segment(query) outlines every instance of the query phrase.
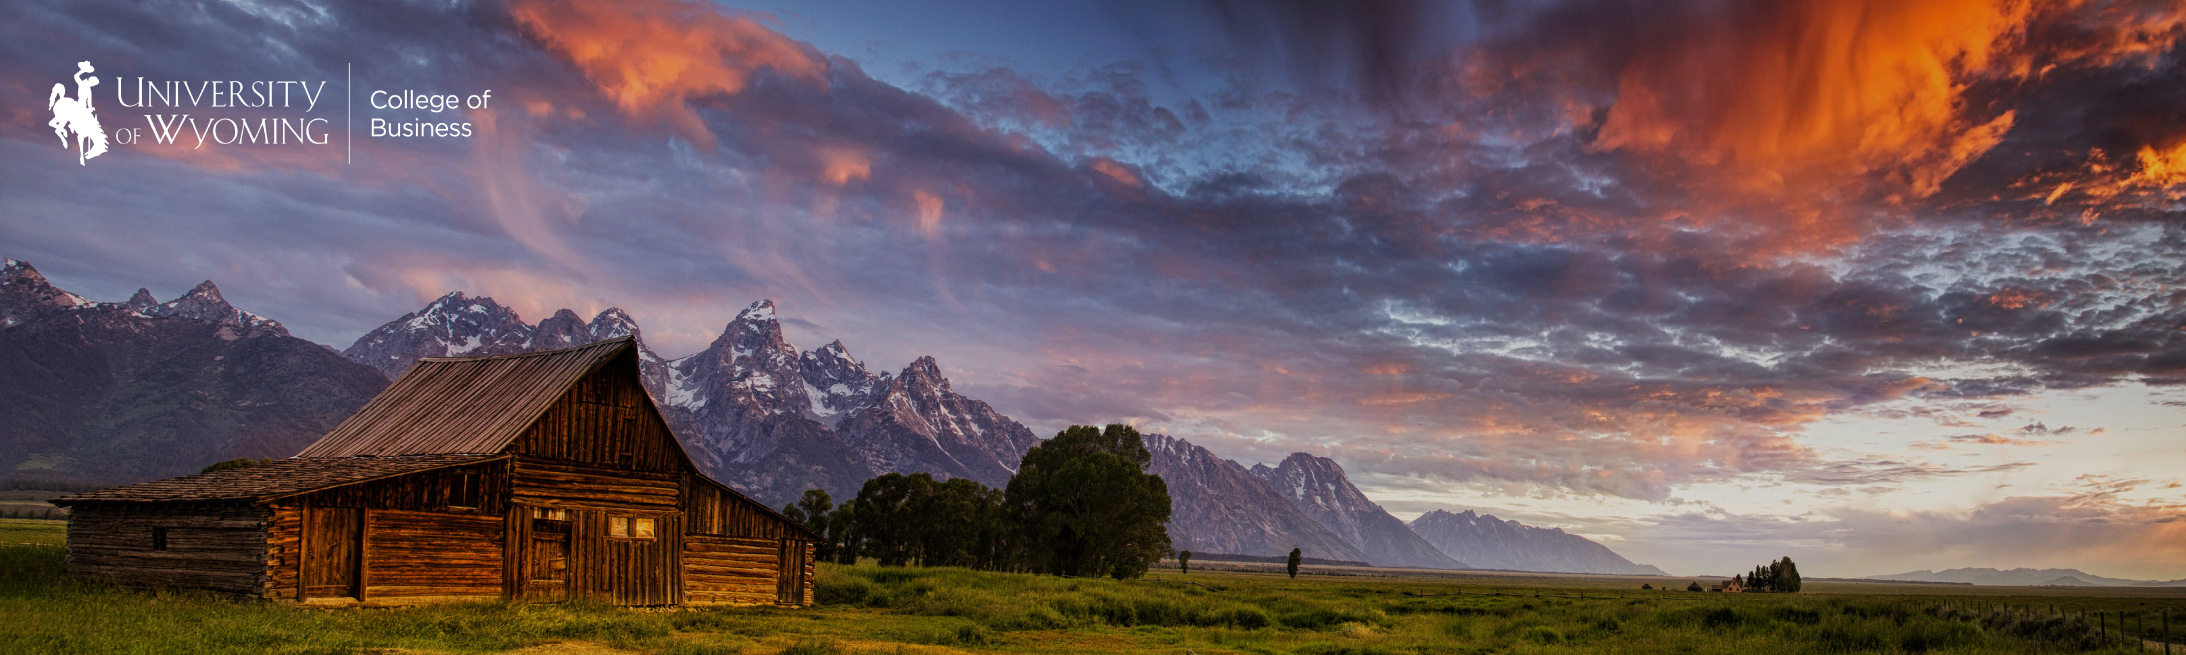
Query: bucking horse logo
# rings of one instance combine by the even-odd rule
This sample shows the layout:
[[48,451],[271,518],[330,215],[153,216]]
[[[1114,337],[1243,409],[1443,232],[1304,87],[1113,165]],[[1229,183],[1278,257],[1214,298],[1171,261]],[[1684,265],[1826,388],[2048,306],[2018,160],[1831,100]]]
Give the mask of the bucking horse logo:
[[77,89],[76,98],[69,98],[64,85],[58,83],[53,86],[48,105],[55,116],[48,124],[61,140],[64,148],[70,148],[70,133],[74,134],[76,141],[74,147],[79,151],[79,166],[86,165],[87,160],[105,153],[108,148],[107,137],[97,118],[92,104],[93,87],[100,83],[96,76],[90,74],[95,70],[89,61],[81,61],[73,78]]

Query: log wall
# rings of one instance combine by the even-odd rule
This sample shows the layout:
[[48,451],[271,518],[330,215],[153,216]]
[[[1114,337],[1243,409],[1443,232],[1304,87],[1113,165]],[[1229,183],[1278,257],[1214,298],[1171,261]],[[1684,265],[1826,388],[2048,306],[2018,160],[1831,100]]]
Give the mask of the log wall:
[[[257,595],[265,587],[267,511],[244,503],[177,504],[169,503],[84,503],[72,508],[69,524],[67,566],[71,572],[104,578],[123,585],[142,588],[165,587],[194,588],[241,595]],[[165,550],[155,550],[154,530],[163,530]]]
[[781,541],[773,539],[726,537],[694,534],[686,537],[683,564],[685,605],[746,605],[775,604],[778,599]]
[[366,524],[364,577],[366,598],[497,596],[503,594],[503,517],[466,513],[424,512],[397,510],[366,510]]

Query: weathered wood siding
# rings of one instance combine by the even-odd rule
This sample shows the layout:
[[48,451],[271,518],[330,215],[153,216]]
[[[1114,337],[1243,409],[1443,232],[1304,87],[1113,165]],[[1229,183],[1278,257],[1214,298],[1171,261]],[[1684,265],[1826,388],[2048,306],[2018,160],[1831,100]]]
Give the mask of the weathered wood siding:
[[468,513],[426,512],[399,510],[366,510],[364,581],[366,598],[498,596],[503,592],[502,570],[504,553],[503,517]]
[[721,604],[744,605],[773,604],[777,602],[780,565],[781,541],[775,539],[728,537],[694,534],[686,537],[683,565],[685,605],[714,605]]
[[[242,595],[257,595],[265,585],[268,511],[245,503],[191,504],[115,503],[85,503],[72,508],[68,529],[67,566],[71,572],[101,577],[129,586],[197,588]],[[155,531],[161,532],[164,550],[155,549]]]
[[685,509],[690,531],[694,534],[775,539],[795,538],[802,535],[787,520],[752,501],[694,473],[689,473],[685,485],[689,499]]
[[614,470],[677,473],[684,463],[683,452],[635,377],[636,365],[626,366],[610,365],[578,381],[513,445],[513,452],[533,458],[602,467]]

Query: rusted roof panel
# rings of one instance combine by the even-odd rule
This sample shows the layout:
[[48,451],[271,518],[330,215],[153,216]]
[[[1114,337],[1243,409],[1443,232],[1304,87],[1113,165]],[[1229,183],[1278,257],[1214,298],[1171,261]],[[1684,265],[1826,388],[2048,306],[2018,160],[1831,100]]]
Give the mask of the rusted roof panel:
[[110,488],[55,498],[51,503],[64,507],[81,503],[108,502],[162,502],[263,501],[326,488],[433,469],[497,459],[492,455],[418,455],[388,457],[294,458],[250,466]]
[[556,351],[484,357],[421,359],[373,400],[297,456],[306,458],[440,454],[474,454],[499,453],[515,440],[580,379],[625,354],[635,358],[635,338],[623,337]]

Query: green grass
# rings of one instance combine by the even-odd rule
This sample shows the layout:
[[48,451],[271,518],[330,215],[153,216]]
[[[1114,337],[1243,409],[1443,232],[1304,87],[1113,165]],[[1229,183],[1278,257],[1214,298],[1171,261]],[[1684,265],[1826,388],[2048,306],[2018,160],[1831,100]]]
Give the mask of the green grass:
[[0,519],[0,545],[16,545],[29,544],[55,546],[65,545],[66,522],[57,520]]
[[823,565],[815,582],[820,606],[808,609],[744,608],[654,612],[579,603],[537,604],[487,603],[375,609],[307,609],[186,592],[136,592],[64,576],[59,547],[4,546],[0,556],[0,653],[499,653],[560,642],[552,652],[619,652],[682,655],[915,653],[1120,652],[1300,654],[1639,653],[2133,653],[2132,647],[2096,643],[2076,623],[1989,611],[1969,603],[2059,604],[2069,611],[2129,609],[2150,599],[1844,595],[1720,595],[1572,586],[1551,578],[1501,578],[1494,586],[1420,578],[1284,576],[1247,573],[1160,573],[1124,582],[968,571]]

